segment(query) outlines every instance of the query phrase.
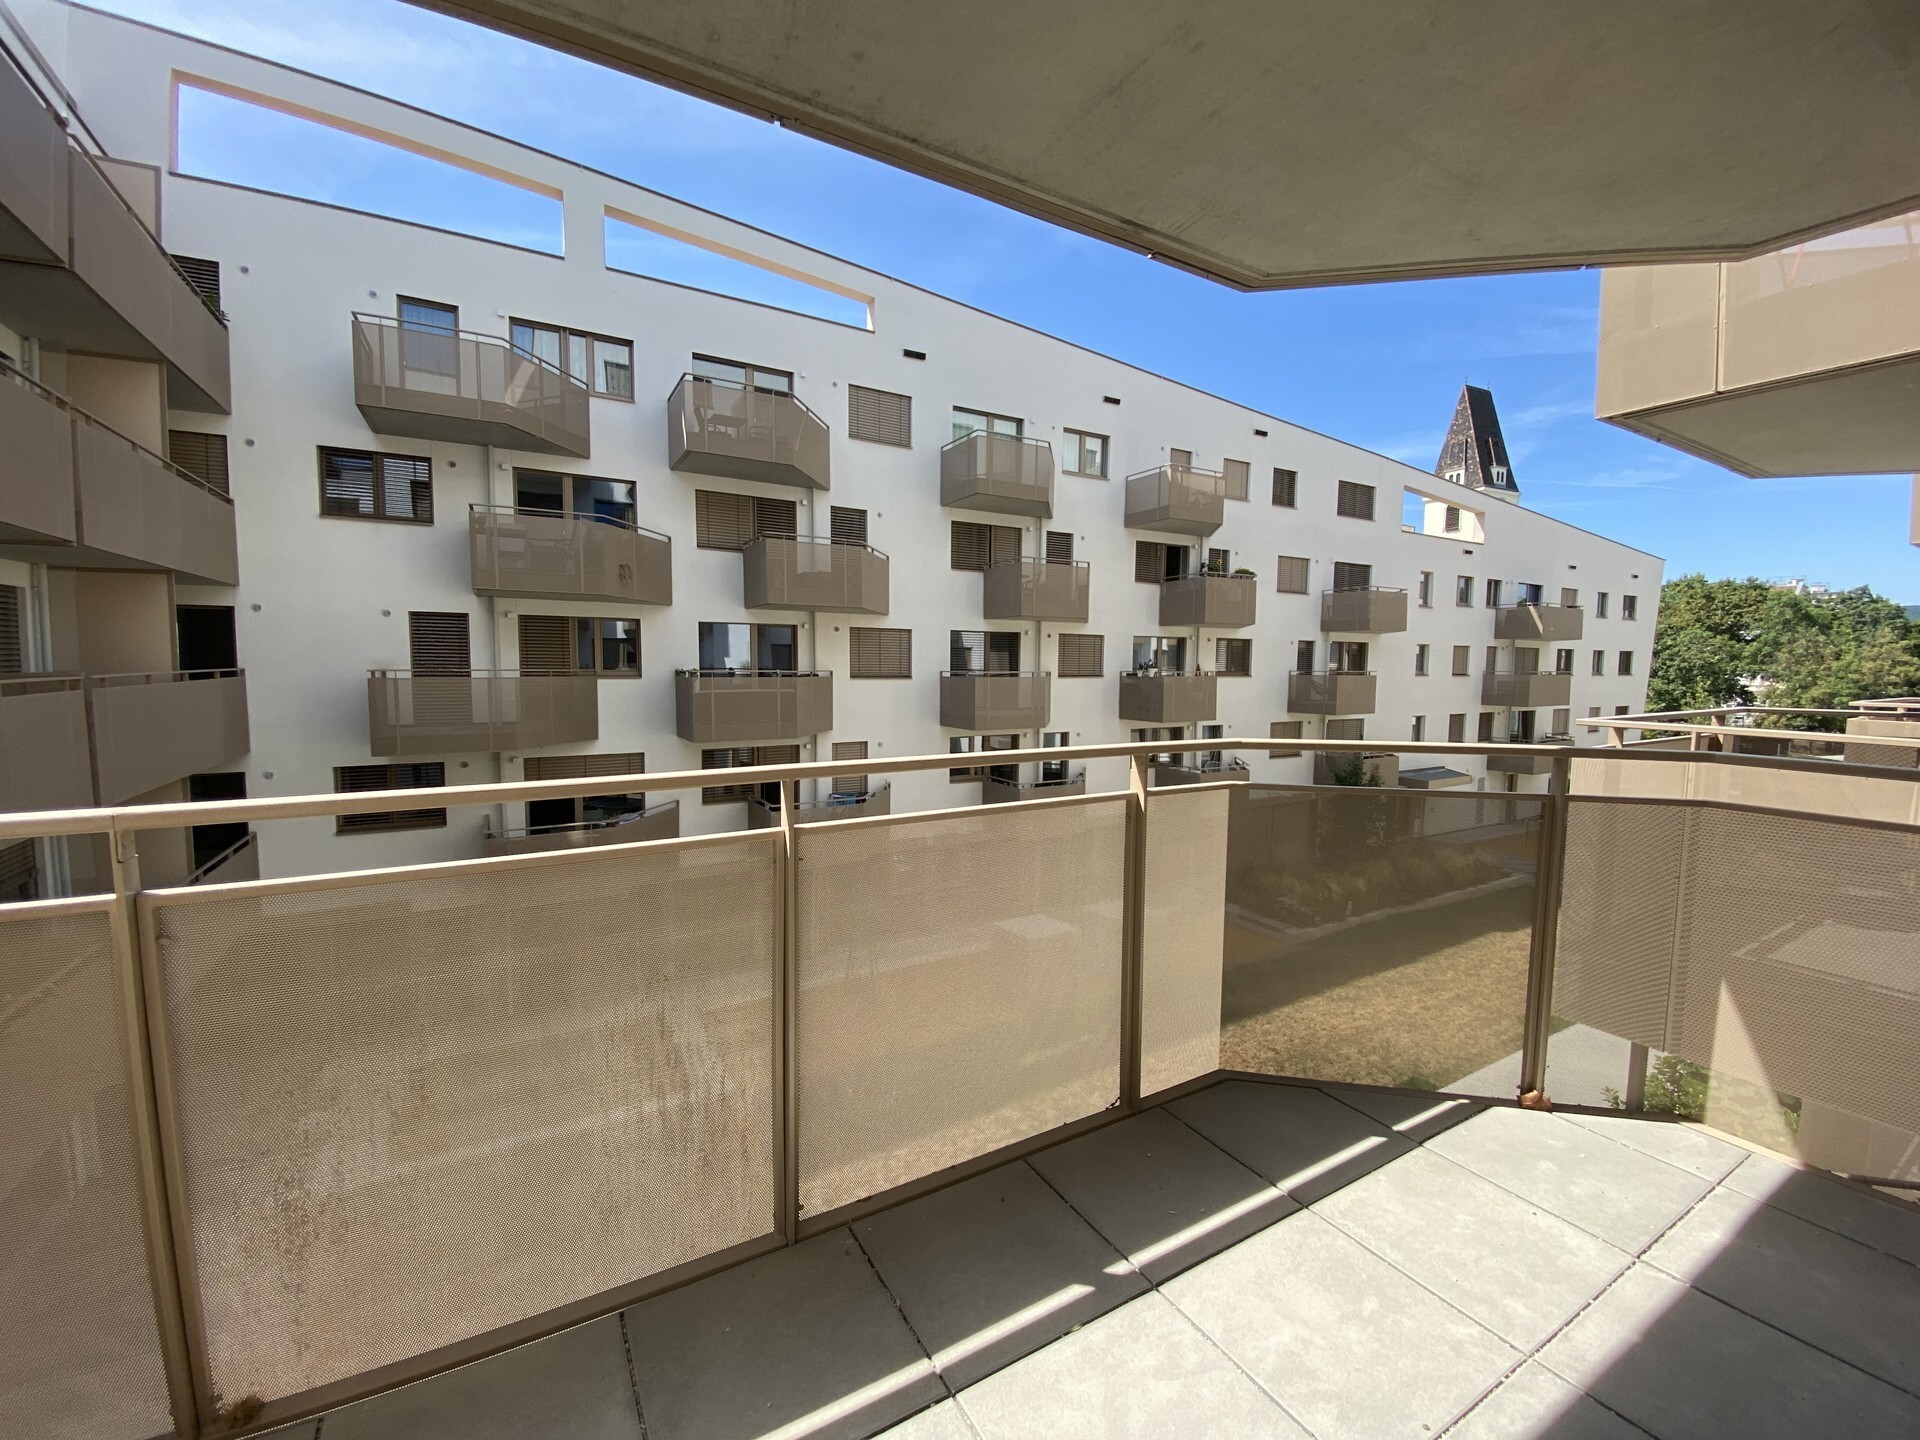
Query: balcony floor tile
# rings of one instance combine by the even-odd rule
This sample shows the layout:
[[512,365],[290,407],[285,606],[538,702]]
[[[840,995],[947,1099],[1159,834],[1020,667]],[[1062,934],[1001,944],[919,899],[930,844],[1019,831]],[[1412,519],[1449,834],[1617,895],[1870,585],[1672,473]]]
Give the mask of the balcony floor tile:
[[1446,1433],[1443,1440],[1519,1440],[1523,1437],[1549,1437],[1553,1440],[1645,1440],[1646,1432],[1624,1420],[1577,1388],[1534,1361],[1520,1368]]
[[1722,1184],[1736,1193],[1765,1200],[1767,1204],[1920,1267],[1920,1225],[1887,1201],[1765,1155],[1750,1153]]
[[1342,1090],[1335,1093],[1336,1098],[1387,1126],[1402,1137],[1417,1141],[1427,1140],[1480,1113],[1487,1107],[1464,1099],[1357,1090]]
[[978,1434],[955,1400],[948,1399],[926,1409],[898,1424],[879,1433],[874,1440],[979,1440]]
[[1594,1133],[1712,1181],[1722,1181],[1749,1153],[1737,1146],[1683,1124],[1648,1124],[1643,1120],[1584,1115],[1566,1115],[1565,1119]]
[[1410,1150],[1413,1144],[1377,1121],[1314,1087],[1229,1081],[1172,1102],[1167,1106],[1177,1117],[1303,1204],[1324,1196]]

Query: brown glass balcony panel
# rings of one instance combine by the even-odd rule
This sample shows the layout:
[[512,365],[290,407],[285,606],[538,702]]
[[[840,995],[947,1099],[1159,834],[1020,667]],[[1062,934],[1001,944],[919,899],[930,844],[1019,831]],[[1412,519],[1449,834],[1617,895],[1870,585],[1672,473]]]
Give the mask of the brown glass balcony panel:
[[1330,786],[1343,783],[1336,779],[1336,773],[1351,774],[1352,760],[1359,759],[1362,775],[1382,788],[1396,788],[1399,783],[1399,764],[1397,754],[1378,752],[1315,752],[1313,784]]
[[794,395],[684,374],[667,401],[668,466],[676,471],[771,483],[824,491],[830,488],[830,433],[825,423]]
[[[891,787],[883,782],[875,785],[860,795],[836,795],[814,799],[802,799],[796,803],[795,825],[815,824],[891,814]],[[778,828],[781,822],[779,807],[756,797],[748,805],[748,829]]]
[[1090,590],[1090,567],[1084,562],[1058,563],[1029,558],[991,564],[983,573],[983,617],[989,619],[1034,619],[1084,622],[1089,618]]
[[231,500],[168,462],[77,412],[72,413],[72,443],[79,514],[79,546],[95,556],[114,557],[141,567],[178,571],[183,578],[218,585],[236,585],[238,574],[234,508]]
[[482,853],[487,856],[506,855],[577,849],[677,838],[680,833],[679,801],[675,799],[650,806],[639,812],[610,821],[492,831],[488,829],[483,836]]
[[1198,575],[1164,581],[1160,587],[1159,624],[1163,626],[1188,627],[1242,628],[1254,624],[1258,584],[1253,576]]
[[890,604],[890,563],[886,554],[866,546],[837,543],[825,538],[762,536],[750,542],[743,552],[744,606],[750,609],[790,609],[886,615]]
[[1050,672],[991,673],[943,671],[940,686],[940,723],[943,727],[979,733],[1014,732],[1043,729],[1050,716]]
[[1222,474],[1178,465],[1166,465],[1127,477],[1125,492],[1125,524],[1129,528],[1199,536],[1211,535],[1223,525],[1226,482]]
[[476,672],[469,675],[424,675],[406,671],[374,671],[368,681],[369,742],[373,756],[391,756],[513,750],[590,741],[598,738],[598,681],[593,675],[531,675],[512,671]]
[[352,317],[355,402],[370,428],[380,434],[586,458],[590,455],[590,395],[584,383],[495,336],[403,325],[392,317],[357,314]]
[[1404,632],[1408,624],[1407,594],[1403,589],[1365,588],[1325,591],[1322,596],[1321,625],[1323,632],[1373,635]]
[[1288,677],[1288,708],[1291,713],[1348,716],[1372,714],[1376,708],[1377,678],[1372,672],[1293,672]]
[[498,507],[474,506],[470,512],[469,536],[472,583],[475,594],[565,599],[601,599],[663,605],[672,603],[672,546],[669,536],[601,519]]
[[1578,606],[1541,605],[1522,604],[1498,608],[1495,613],[1495,640],[1525,643],[1565,643],[1583,639],[1584,611]]
[[68,413],[51,393],[7,367],[0,367],[0,460],[0,542],[39,545],[72,544],[76,538],[72,428]]
[[0,258],[23,260],[46,265],[65,264],[69,254],[69,216],[68,143],[62,129],[22,75],[12,65],[0,66],[0,131],[8,140],[0,149]]
[[1481,703],[1488,707],[1522,708],[1565,707],[1570,704],[1572,675],[1554,672],[1516,673],[1488,671],[1483,673]]
[[0,677],[0,810],[21,811],[87,808],[95,803],[85,697],[79,676],[14,675]]
[[1076,770],[1059,779],[1010,780],[989,774],[982,775],[981,804],[999,804],[1082,795],[1086,792],[1085,770]]
[[1119,677],[1119,718],[1152,726],[1189,724],[1214,720],[1217,708],[1217,675],[1213,672],[1127,672]]
[[739,671],[682,671],[675,676],[676,733],[684,740],[703,745],[726,746],[801,739],[816,735],[833,727],[833,693],[831,672]]
[[1053,512],[1054,463],[1050,444],[1045,441],[975,430],[943,447],[940,457],[941,497],[942,506],[1050,518]]
[[250,742],[245,671],[193,671],[87,677],[86,697],[92,728],[96,788],[100,805],[116,805],[196,773],[221,770],[248,751]]

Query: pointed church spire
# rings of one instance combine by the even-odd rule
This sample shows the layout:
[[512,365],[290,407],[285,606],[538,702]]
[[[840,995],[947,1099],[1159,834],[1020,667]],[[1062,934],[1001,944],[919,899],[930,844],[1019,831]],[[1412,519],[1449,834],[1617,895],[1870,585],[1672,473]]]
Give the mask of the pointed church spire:
[[1517,498],[1520,490],[1514,478],[1491,391],[1485,388],[1464,384],[1434,473],[1442,478],[1510,498]]

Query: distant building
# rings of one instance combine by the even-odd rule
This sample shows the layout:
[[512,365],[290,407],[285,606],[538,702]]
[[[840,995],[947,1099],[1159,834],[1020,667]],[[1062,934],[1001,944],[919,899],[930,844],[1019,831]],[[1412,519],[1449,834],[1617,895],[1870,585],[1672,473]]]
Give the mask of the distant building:
[[1491,392],[1487,388],[1463,385],[1451,424],[1433,473],[1452,482],[1517,502],[1520,492],[1513,472]]

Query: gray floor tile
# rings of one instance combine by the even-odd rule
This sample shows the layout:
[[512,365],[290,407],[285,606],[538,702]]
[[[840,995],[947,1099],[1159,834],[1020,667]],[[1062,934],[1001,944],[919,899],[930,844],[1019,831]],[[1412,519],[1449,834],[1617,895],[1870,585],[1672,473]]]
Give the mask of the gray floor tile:
[[1163,1297],[1151,1293],[1130,1302],[962,1392],[958,1401],[984,1440],[1015,1440],[1042,1435],[1052,1440],[1103,1440],[1107,1437],[1277,1437],[1306,1440],[1306,1432]]
[[255,1440],[316,1440],[319,1426],[319,1420],[308,1420],[261,1433]]
[[1223,1083],[1170,1103],[1166,1109],[1304,1204],[1330,1193],[1412,1148],[1411,1142],[1392,1133],[1389,1128],[1313,1087],[1235,1081]]
[[1920,1431],[1920,1400],[1692,1289],[1648,1265],[1640,1263],[1539,1353],[1538,1361],[1663,1440],[1802,1440],[1811,1436],[1844,1436],[1851,1440],[1909,1440]]
[[1723,1182],[1724,1187],[1748,1195],[1877,1249],[1920,1266],[1920,1207],[1866,1194],[1821,1173],[1803,1170],[1766,1155],[1750,1154]]
[[1363,1112],[1408,1139],[1419,1141],[1433,1137],[1487,1107],[1469,1100],[1433,1095],[1404,1095],[1382,1092],[1337,1090],[1328,1092],[1344,1103]]
[[1299,1207],[1293,1200],[1164,1110],[1154,1109],[1029,1157],[1029,1163],[1143,1273],[1158,1282],[1248,1236]]
[[1632,1257],[1439,1155],[1416,1150],[1315,1205],[1314,1211],[1520,1349],[1528,1350],[1541,1343],[1631,1263]]
[[927,1409],[880,1433],[873,1440],[978,1440],[977,1434],[955,1400],[949,1399]]
[[1714,1182],[1726,1177],[1750,1151],[1682,1123],[1625,1117],[1613,1118],[1566,1113],[1563,1119]]
[[327,1414],[322,1428],[326,1440],[539,1440],[563,1434],[570,1440],[637,1440],[642,1434],[617,1316],[608,1317]]
[[947,1393],[850,1232],[839,1229],[637,1305],[626,1313],[635,1374],[650,1440],[726,1440],[778,1431],[810,1437],[863,1436],[930,1404]]
[[1445,1432],[1444,1440],[1645,1440],[1646,1434],[1539,1364],[1529,1362],[1511,1376],[1454,1427]]
[[1454,1418],[1520,1359],[1516,1351],[1309,1210],[1296,1214],[1169,1282],[1161,1291],[1314,1434],[1328,1440],[1351,1437],[1428,1437]]
[[1626,1251],[1639,1252],[1711,1188],[1705,1179],[1627,1146],[1617,1144],[1561,1116],[1504,1108],[1491,1108],[1427,1143],[1428,1147],[1556,1215]]
[[1724,1187],[1711,1195],[1646,1253],[1646,1262],[1758,1318],[1908,1390],[1920,1393],[1920,1271],[1911,1264]]
[[857,1223],[855,1227],[887,1286],[953,1388],[969,1384],[1148,1288],[1142,1277],[1023,1162],[1016,1162]]

